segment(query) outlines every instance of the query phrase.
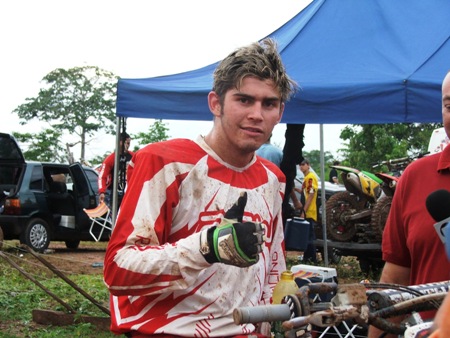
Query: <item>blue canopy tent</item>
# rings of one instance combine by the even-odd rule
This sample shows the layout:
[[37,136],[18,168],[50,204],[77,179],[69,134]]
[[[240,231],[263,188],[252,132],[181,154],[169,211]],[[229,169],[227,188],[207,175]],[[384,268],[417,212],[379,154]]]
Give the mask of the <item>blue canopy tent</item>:
[[[288,73],[299,83],[301,89],[287,105],[282,123],[321,123],[357,124],[413,122],[441,122],[441,81],[450,67],[450,24],[447,17],[450,12],[450,2],[446,0],[423,1],[419,0],[314,0],[310,5],[269,36],[277,40]],[[121,79],[118,84],[117,101],[117,116],[185,120],[212,120],[205,98],[212,87],[212,74],[217,64],[212,64],[200,69],[173,75],[141,79]]]
[[[450,24],[447,17],[450,12],[450,0],[423,1],[419,0],[315,0],[270,36],[277,40],[282,57],[288,72],[302,88],[286,106],[282,122],[289,124],[362,124],[416,122],[441,122],[441,82],[450,67]],[[129,117],[182,120],[211,120],[212,116],[207,105],[207,94],[212,88],[212,76],[216,63],[199,69],[174,75],[137,79],[120,79],[118,83],[117,100],[117,115],[119,119]],[[322,163],[321,177],[324,176]]]

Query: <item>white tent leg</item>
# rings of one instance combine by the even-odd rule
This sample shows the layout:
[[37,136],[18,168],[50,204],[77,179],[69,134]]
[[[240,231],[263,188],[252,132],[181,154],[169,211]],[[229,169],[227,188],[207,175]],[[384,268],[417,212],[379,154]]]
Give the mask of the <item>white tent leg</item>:
[[[112,228],[114,228],[115,222],[117,216],[118,208],[118,176],[119,170],[114,170],[113,173],[113,189],[111,199],[112,197],[112,217],[111,215],[112,223]],[[122,121],[122,118],[118,117],[117,118],[116,126],[116,130],[115,161],[114,168],[119,168],[119,163],[120,155],[118,150],[120,145],[120,133]]]
[[328,261],[327,233],[326,230],[326,205],[325,182],[325,171],[324,148],[323,125],[324,124],[320,124],[320,166],[321,188],[321,194],[322,224],[323,246],[323,253],[324,257],[322,257],[324,260],[325,266],[328,266],[329,262]]

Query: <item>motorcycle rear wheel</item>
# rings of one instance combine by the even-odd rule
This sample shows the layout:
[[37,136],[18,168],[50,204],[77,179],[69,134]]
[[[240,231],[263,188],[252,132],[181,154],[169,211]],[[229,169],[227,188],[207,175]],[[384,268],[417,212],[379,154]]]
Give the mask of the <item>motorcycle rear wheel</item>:
[[392,202],[392,196],[384,196],[378,200],[373,208],[371,219],[371,226],[374,232],[377,234],[376,239],[381,242],[382,236],[386,222],[388,217]]
[[330,197],[326,203],[326,221],[327,232],[330,237],[336,241],[345,242],[350,240],[355,236],[357,229],[354,221],[346,221],[346,217],[351,216],[361,211],[364,207],[365,201],[358,201],[356,196],[346,191],[336,193]]

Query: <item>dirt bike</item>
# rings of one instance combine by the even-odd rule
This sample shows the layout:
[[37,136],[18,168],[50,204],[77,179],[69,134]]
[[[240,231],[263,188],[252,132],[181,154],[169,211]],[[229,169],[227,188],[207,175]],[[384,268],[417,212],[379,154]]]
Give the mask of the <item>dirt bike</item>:
[[344,242],[354,240],[358,242],[363,242],[370,243],[376,241],[376,234],[370,229],[370,218],[372,214],[372,208],[383,194],[381,186],[382,180],[372,173],[345,166],[338,165],[330,166],[340,171],[341,180],[347,191],[339,192],[330,197],[326,203],[326,220],[327,232],[330,238],[337,241]]
[[[450,281],[440,282],[409,286],[402,286],[395,284],[365,283],[337,285],[339,283],[312,283],[301,286],[296,293],[283,297],[282,304],[240,308],[234,309],[233,314],[234,320],[237,325],[248,323],[272,322],[281,321],[281,327],[285,337],[291,337],[310,338],[319,334],[322,338],[332,327],[341,337],[345,332],[349,336],[354,337],[355,330],[367,332],[368,325],[373,325],[386,333],[398,335],[400,337],[417,338],[432,326],[432,321],[423,321],[419,312],[438,309],[449,290]],[[406,314],[407,315],[401,323],[388,322],[388,318]],[[329,301],[322,301],[314,295],[329,294],[333,296]]]
[[385,195],[381,197],[373,207],[371,219],[371,227],[376,234],[376,238],[381,242],[382,235],[387,218],[388,217],[396,187],[401,175],[408,165],[415,160],[424,156],[426,154],[420,154],[412,156],[383,161],[374,165],[374,167],[386,166],[388,170],[385,172],[374,173],[378,178],[382,180],[381,187]]

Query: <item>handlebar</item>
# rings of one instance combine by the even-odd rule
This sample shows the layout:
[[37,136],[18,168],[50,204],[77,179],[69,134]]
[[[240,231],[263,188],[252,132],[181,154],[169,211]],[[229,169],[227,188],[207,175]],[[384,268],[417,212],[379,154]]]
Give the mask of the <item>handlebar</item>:
[[[409,313],[437,309],[449,290],[450,281],[433,283],[411,286],[404,286],[393,284],[374,283],[370,284],[344,284],[339,286],[335,283],[313,283],[302,286],[297,293],[285,296],[280,305],[269,305],[234,309],[233,316],[236,324],[282,321],[281,327],[286,332],[298,330],[305,330],[312,325],[320,327],[335,326],[346,320],[353,320],[356,324],[365,325],[372,325],[386,332],[399,335],[404,333],[407,326],[403,323],[394,323],[386,320],[391,317]],[[330,302],[313,302],[311,294],[331,292],[335,295]]]
[[248,307],[238,308],[234,309],[233,314],[234,323],[238,325],[246,323],[252,323],[254,324],[263,322],[282,321],[289,320],[291,317],[291,312],[290,307],[286,304],[280,304],[276,305],[269,305],[253,307]]
[[421,158],[430,153],[428,152],[424,153],[421,153],[414,155],[400,158],[387,160],[378,162],[373,164],[371,168],[375,168],[380,166],[385,165],[390,169],[388,170],[396,171],[404,169],[412,162],[417,159]]

